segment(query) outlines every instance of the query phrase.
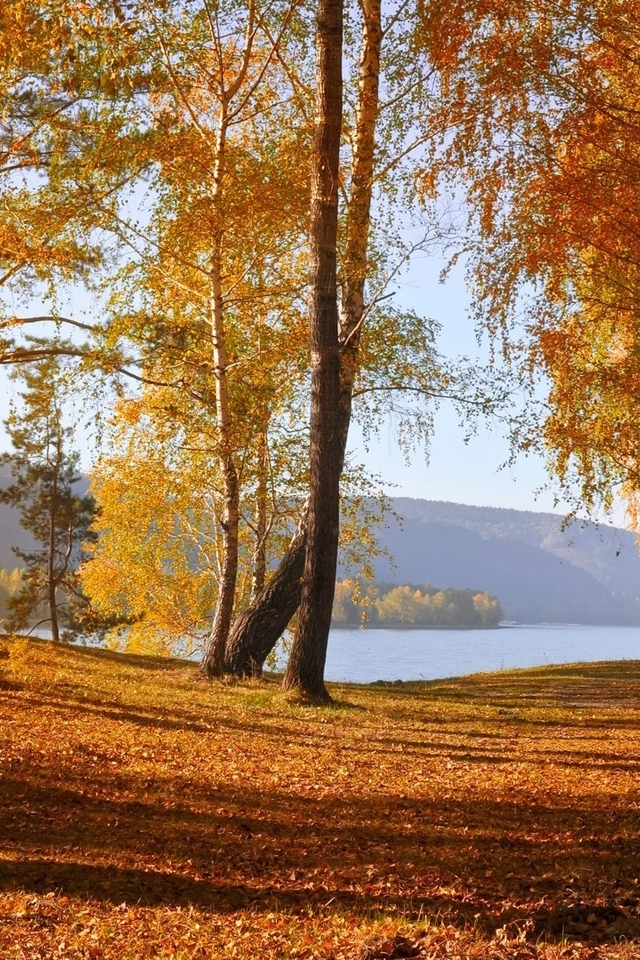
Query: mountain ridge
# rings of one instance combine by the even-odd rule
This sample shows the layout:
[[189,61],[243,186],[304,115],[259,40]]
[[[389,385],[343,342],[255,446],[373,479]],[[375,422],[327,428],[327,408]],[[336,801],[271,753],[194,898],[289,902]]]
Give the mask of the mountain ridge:
[[566,524],[563,515],[496,507],[483,507],[410,498],[393,498],[390,505],[401,520],[390,518],[379,534],[380,544],[395,558],[395,570],[384,556],[374,559],[376,580],[417,583],[428,582],[434,585],[488,590],[499,597],[507,619],[522,622],[567,622],[599,624],[640,624],[640,559],[634,534],[620,528],[576,519]]
[[[392,510],[376,533],[381,546],[393,557],[393,562],[384,556],[374,557],[372,562],[377,582],[420,584],[492,592],[499,598],[506,619],[523,623],[555,622],[614,625],[640,625],[640,560],[635,535],[621,528],[574,519],[567,526],[561,514],[496,507],[484,507],[415,498],[397,497],[390,500]],[[14,568],[19,562],[11,550],[12,544],[31,550],[34,541],[20,528],[18,511],[0,503],[0,568]],[[9,481],[9,466],[0,465],[0,486]],[[353,572],[342,562],[339,576],[343,578]]]

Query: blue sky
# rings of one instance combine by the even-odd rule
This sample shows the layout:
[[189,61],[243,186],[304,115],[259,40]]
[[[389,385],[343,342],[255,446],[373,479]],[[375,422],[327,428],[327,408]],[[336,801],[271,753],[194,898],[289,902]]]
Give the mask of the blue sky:
[[382,486],[392,495],[525,510],[562,512],[564,504],[555,505],[553,489],[542,489],[550,483],[542,461],[539,457],[520,457],[514,466],[501,468],[509,454],[508,442],[495,430],[483,429],[466,444],[456,415],[445,408],[436,415],[435,429],[428,464],[418,451],[407,465],[397,446],[392,424],[385,424],[379,438],[365,450],[359,441],[359,431],[353,431],[351,447],[354,453],[371,471],[381,476],[387,482]]
[[[450,405],[443,404],[437,414],[428,464],[418,450],[407,464],[395,441],[394,425],[388,422],[381,429],[379,438],[364,449],[358,429],[352,431],[351,449],[369,469],[384,478],[387,491],[393,495],[526,510],[563,512],[569,506],[563,501],[555,502],[558,488],[550,479],[541,456],[519,456],[514,466],[504,466],[509,457],[509,443],[498,424],[486,422],[466,444],[466,432]],[[486,360],[487,344],[478,345],[474,325],[469,315],[469,300],[462,267],[457,267],[444,284],[438,281],[443,262],[436,258],[423,258],[415,261],[399,285],[398,301],[422,315],[431,317],[440,323],[439,350],[449,357],[464,355]]]

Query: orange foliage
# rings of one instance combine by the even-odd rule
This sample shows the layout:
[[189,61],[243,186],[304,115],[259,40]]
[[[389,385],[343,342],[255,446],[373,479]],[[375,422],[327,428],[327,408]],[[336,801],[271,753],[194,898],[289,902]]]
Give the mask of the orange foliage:
[[[582,498],[589,504],[609,497],[620,480],[633,489],[638,481],[638,305],[640,298],[640,260],[637,253],[640,230],[640,126],[637,108],[640,85],[638,58],[640,4],[635,0],[607,0],[594,4],[579,0],[520,0],[506,4],[502,0],[444,1],[429,6],[425,22],[425,42],[440,72],[446,122],[453,126],[446,170],[451,179],[461,174],[466,182],[474,231],[480,234],[473,257],[478,314],[493,331],[506,333],[517,314],[524,320],[511,336],[521,338],[529,369],[539,369],[550,378],[549,415],[541,430],[559,476],[565,479],[576,469],[582,481]],[[446,29],[452,15],[458,24],[449,35]]]

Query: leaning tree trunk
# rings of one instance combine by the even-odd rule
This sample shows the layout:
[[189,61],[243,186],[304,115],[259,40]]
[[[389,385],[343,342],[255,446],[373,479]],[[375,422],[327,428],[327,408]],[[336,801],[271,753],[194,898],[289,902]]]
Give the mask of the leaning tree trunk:
[[[364,23],[363,43],[359,68],[359,87],[350,202],[348,211],[343,273],[344,277],[340,322],[340,348],[341,380],[338,428],[340,439],[340,471],[343,465],[350,421],[353,389],[358,367],[359,349],[364,313],[364,287],[366,276],[368,240],[374,161],[374,136],[379,107],[379,73],[382,36],[380,0],[361,0]],[[246,675],[256,670],[272,650],[300,604],[305,545],[297,534],[271,579],[272,588],[262,592],[232,627],[233,648],[225,659],[226,667],[238,676]]]
[[325,701],[331,699],[324,685],[324,669],[335,587],[339,533],[339,503],[341,460],[339,421],[340,409],[340,363],[338,330],[337,273],[338,182],[342,115],[342,37],[343,15],[342,0],[319,0],[316,35],[317,67],[316,110],[313,151],[311,216],[310,229],[310,326],[311,360],[310,471],[308,525],[302,593],[296,634],[283,683],[284,689],[299,689],[307,697]]
[[261,675],[264,662],[282,634],[299,606],[301,594],[301,584],[304,567],[306,539],[306,518],[304,515],[297,531],[275,573],[258,594],[254,603],[239,616],[230,632],[225,655],[224,671],[239,677]]

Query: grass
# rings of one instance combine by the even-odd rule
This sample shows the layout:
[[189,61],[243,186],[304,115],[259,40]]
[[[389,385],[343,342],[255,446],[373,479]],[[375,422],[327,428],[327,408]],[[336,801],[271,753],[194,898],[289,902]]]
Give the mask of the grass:
[[640,662],[583,664],[388,687],[332,686],[336,706],[326,709],[291,705],[274,682],[202,683],[191,664],[7,638],[8,658],[0,659],[0,957],[7,960],[149,960],[157,958],[320,958],[324,960],[378,960],[405,957],[511,960],[629,960],[640,957]]

